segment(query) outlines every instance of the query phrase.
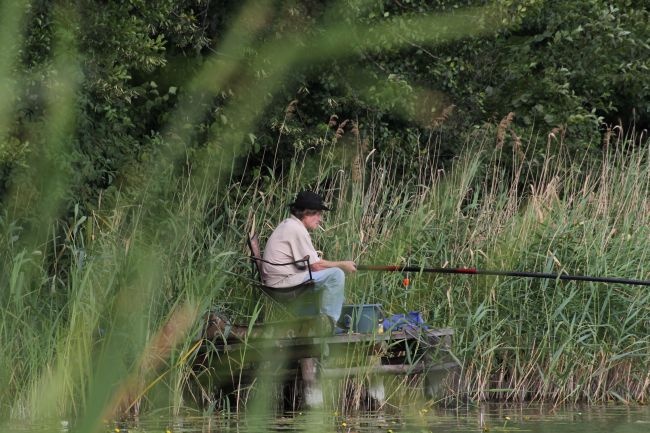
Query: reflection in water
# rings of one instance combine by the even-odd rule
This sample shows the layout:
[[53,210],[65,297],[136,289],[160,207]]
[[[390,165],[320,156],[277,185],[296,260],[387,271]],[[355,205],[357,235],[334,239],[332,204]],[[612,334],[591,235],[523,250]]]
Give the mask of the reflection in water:
[[[337,413],[307,412],[288,413],[278,417],[260,417],[245,415],[184,416],[170,420],[165,417],[152,416],[129,423],[106,423],[104,432],[135,433],[205,433],[302,432],[309,433],[332,432],[352,433],[359,432],[413,432],[417,433],[440,432],[448,433],[459,432],[485,432],[582,433],[645,433],[650,432],[650,407],[612,405],[604,406],[555,408],[538,404],[526,406],[492,404],[452,409],[424,408],[391,409],[379,412],[367,412],[345,417]],[[23,423],[1,426],[3,432],[74,432],[74,428],[58,420],[55,424],[27,425]]]
[[154,420],[142,421],[137,426],[137,431],[143,433],[164,432],[167,425],[171,432],[199,433],[226,432],[248,433],[265,431],[318,433],[323,432],[415,432],[419,433],[434,432],[480,432],[484,431],[550,433],[599,433],[646,433],[650,431],[650,407],[609,405],[608,406],[557,408],[544,405],[519,406],[494,404],[454,409],[422,408],[395,409],[378,412],[368,412],[343,417],[336,413],[308,412],[287,413],[280,417],[264,418],[244,415],[237,416],[185,417],[164,426]]

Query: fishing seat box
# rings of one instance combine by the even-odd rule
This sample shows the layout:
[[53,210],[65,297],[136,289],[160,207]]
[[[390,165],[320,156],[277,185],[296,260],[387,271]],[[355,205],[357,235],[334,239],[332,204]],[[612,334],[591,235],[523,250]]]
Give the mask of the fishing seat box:
[[381,304],[349,304],[343,306],[341,316],[338,323],[343,329],[358,333],[373,333],[378,331],[384,319],[384,313]]

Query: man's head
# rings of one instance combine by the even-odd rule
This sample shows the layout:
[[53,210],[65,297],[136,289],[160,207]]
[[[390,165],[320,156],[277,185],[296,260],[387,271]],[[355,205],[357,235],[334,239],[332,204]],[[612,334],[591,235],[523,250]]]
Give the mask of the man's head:
[[295,201],[289,205],[291,214],[303,222],[303,223],[308,230],[313,230],[320,224],[322,216],[322,211],[331,209],[324,205],[323,197],[311,191],[302,191],[297,194]]

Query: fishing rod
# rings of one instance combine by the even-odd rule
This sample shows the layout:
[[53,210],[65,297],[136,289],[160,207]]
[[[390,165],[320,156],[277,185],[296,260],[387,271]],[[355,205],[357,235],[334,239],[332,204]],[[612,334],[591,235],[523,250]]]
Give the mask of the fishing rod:
[[387,266],[365,265],[358,265],[356,269],[362,271],[410,272],[417,273],[423,272],[428,273],[453,274],[480,275],[503,276],[513,276],[518,277],[568,280],[610,283],[614,283],[634,285],[650,286],[650,280],[640,280],[621,278],[599,277],[576,275],[531,272],[509,271],[479,270],[475,268],[427,268],[415,266]]

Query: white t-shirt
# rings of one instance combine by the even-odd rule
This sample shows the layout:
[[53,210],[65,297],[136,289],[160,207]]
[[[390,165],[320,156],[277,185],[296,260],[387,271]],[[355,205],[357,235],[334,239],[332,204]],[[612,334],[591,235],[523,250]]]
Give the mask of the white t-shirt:
[[[280,223],[270,236],[264,249],[264,260],[274,263],[287,263],[302,259],[309,255],[309,263],[313,264],[321,260],[313,246],[310,235],[301,221],[293,215]],[[266,275],[265,286],[288,287],[303,283],[308,277],[308,270],[306,266],[301,268],[297,265],[274,266],[268,263],[263,263],[263,268]]]

